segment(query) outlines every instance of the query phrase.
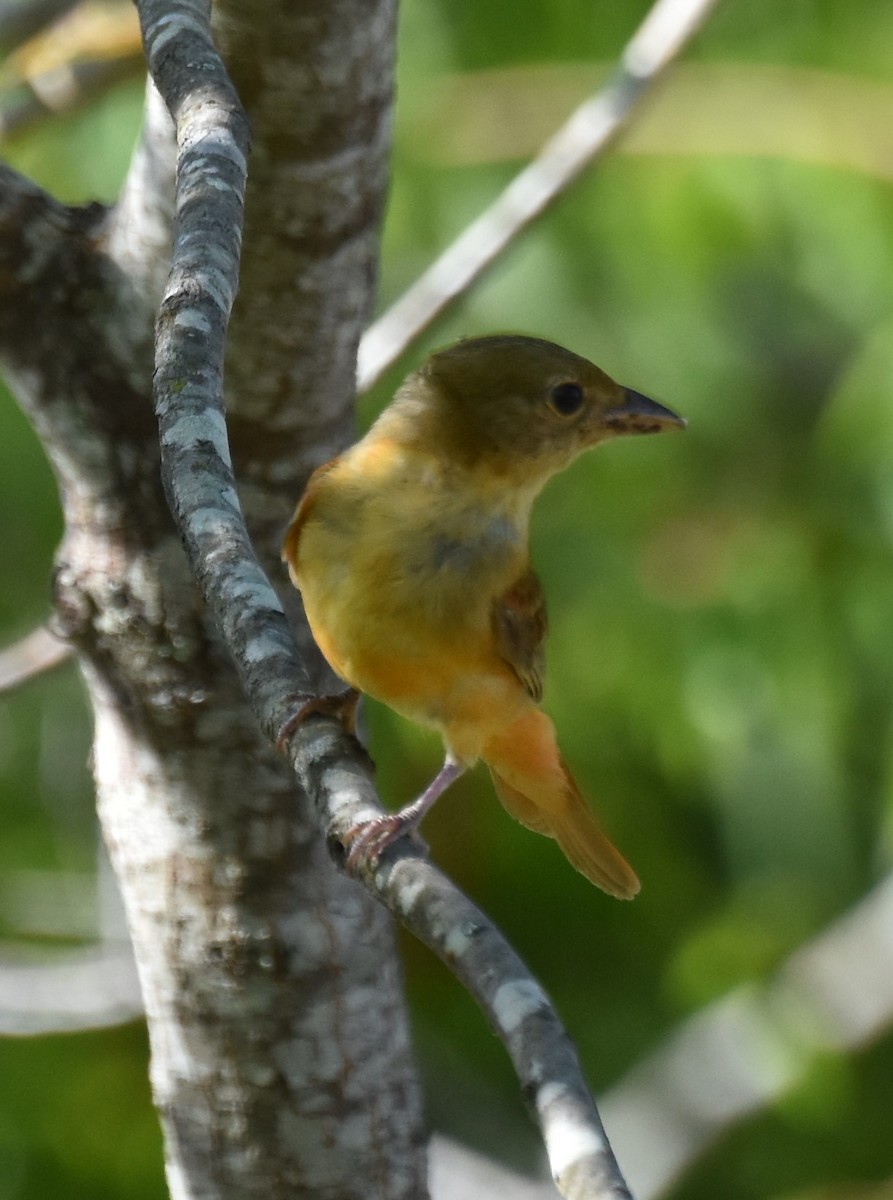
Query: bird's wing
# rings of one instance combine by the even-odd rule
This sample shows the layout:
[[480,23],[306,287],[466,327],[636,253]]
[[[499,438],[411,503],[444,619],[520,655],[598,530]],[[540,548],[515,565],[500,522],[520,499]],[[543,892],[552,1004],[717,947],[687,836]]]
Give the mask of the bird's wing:
[[513,669],[530,697],[538,702],[542,699],[545,665],[544,641],[547,629],[547,620],[544,594],[538,578],[529,568],[508,590],[493,602],[491,617],[497,652]]
[[285,534],[281,549],[281,558],[288,566],[292,581],[298,586],[296,576],[298,557],[298,550],[301,532],[317,497],[324,477],[331,471],[338,461],[337,457],[320,466],[312,473]]

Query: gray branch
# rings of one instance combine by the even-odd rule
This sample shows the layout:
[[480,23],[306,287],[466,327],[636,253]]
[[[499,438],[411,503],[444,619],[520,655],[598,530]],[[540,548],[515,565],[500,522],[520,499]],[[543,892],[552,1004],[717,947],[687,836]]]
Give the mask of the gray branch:
[[0,5],[0,53],[7,54],[54,22],[67,11],[76,6],[79,0],[4,0]]
[[177,126],[177,223],[171,268],[157,320],[154,395],[159,426],[165,491],[199,586],[218,622],[264,732],[273,741],[299,695],[314,689],[277,597],[254,554],[237,495],[224,417],[223,380],[227,326],[237,288],[247,167],[248,125],[241,105],[211,38],[205,2],[174,4],[154,1],[139,5],[149,70]]
[[0,1036],[30,1036],[104,1028],[139,1018],[143,1012],[141,992],[129,943],[61,952],[39,959],[14,958],[10,947],[0,955]]
[[473,221],[406,292],[367,330],[361,345],[358,368],[358,390],[370,389],[397,358],[516,241],[522,233],[570,188],[580,175],[611,147],[669,65],[676,59],[706,19],[718,0],[657,0],[621,55],[618,67],[602,89],[584,102],[549,140],[536,157],[509,183],[502,193]]
[[39,626],[12,645],[0,650],[0,695],[13,690],[30,680],[53,670],[71,658],[72,652],[70,646],[56,637],[44,626]]
[[[362,882],[416,937],[436,953],[479,1004],[510,1055],[532,1116],[541,1131],[555,1182],[568,1200],[620,1200],[629,1196],[594,1103],[586,1085],[575,1050],[549,998],[491,921],[410,843],[399,844],[375,869],[363,871]],[[381,812],[364,765],[350,761],[350,741],[340,726],[328,719],[312,717],[291,738],[294,761],[304,787],[313,798],[331,846],[338,853],[349,830]]]
[[[171,1193],[176,1197],[267,1197],[282,1181],[332,1200],[360,1200],[373,1173],[386,1200],[423,1194],[422,1117],[392,930],[384,910],[331,868],[290,768],[262,740],[191,576],[161,491],[157,423],[151,408],[152,320],[167,272],[174,199],[169,184],[173,127],[150,96],[147,126],[123,194],[115,210],[66,208],[10,170],[0,172],[0,349],[10,382],[44,442],[61,486],[66,535],[55,559],[56,627],[75,645],[95,713],[94,767],[101,823],[124,898],[149,1021],[153,1091],[165,1134]],[[343,36],[328,4],[302,5],[303,37],[290,46],[294,74],[307,76],[318,52],[335,59]],[[203,48],[165,39],[164,14],[156,6],[153,44],[158,73],[192,77],[191,56]],[[366,19],[372,6],[355,1],[343,24],[372,52],[390,30]],[[252,9],[244,28],[275,43],[281,16],[275,1]],[[263,449],[278,441],[276,429],[255,430],[255,512],[262,509]],[[257,144],[277,138],[262,114],[253,113]],[[192,33],[204,12],[181,8],[172,12]],[[352,293],[371,288],[371,275],[354,262]],[[356,49],[355,61],[374,73],[381,56]],[[348,79],[337,100],[348,113],[357,101]],[[335,101],[328,93],[307,98],[307,114]],[[287,88],[281,89],[275,119],[289,121]],[[338,247],[310,245],[320,263]],[[229,300],[208,309],[224,325]],[[304,148],[320,165],[319,139]],[[325,151],[336,159],[343,151],[337,139]],[[284,239],[289,222],[276,213]]]

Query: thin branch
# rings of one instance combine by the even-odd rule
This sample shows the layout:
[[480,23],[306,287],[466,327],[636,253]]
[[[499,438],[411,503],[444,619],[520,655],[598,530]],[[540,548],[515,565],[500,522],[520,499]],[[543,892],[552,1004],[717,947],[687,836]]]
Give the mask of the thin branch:
[[72,647],[52,634],[47,627],[41,626],[33,630],[18,641],[0,652],[0,695],[11,691],[25,683],[56,668],[73,657]]
[[505,1166],[441,1135],[434,1134],[429,1144],[429,1186],[432,1200],[478,1200],[482,1197],[509,1197],[513,1200],[555,1200],[556,1192],[549,1180],[532,1178],[518,1174]]
[[4,0],[0,5],[0,54],[8,54],[57,20],[61,16],[78,4],[80,0]]
[[[177,221],[171,269],[158,316],[154,392],[161,441],[163,481],[171,510],[182,536],[196,579],[219,625],[265,733],[273,741],[293,710],[297,699],[313,689],[277,596],[255,557],[237,498],[225,421],[222,389],[224,350],[228,322],[237,286],[249,132],[243,111],[210,36],[207,5],[200,0],[142,0],[139,9],[150,73],[178,128]],[[190,89],[176,69],[181,61],[190,63]]]
[[480,277],[487,267],[607,149],[633,116],[648,91],[703,24],[717,0],[657,0],[623,53],[617,70],[599,92],[581,105],[546,144],[534,160],[516,176],[494,202],[476,219],[382,317],[367,330],[360,347],[358,366],[358,391],[370,389],[409,344]]
[[888,875],[875,889],[815,937],[796,949],[764,984],[743,986],[693,1016],[603,1098],[601,1107],[620,1158],[629,1164],[628,1172],[638,1200],[656,1200],[670,1189],[687,1167],[728,1128],[765,1107],[803,1080],[819,1054],[858,1051],[888,1030],[893,1022],[893,875]]
[[864,899],[816,937],[795,951],[765,984],[742,987],[696,1014],[605,1097],[602,1104],[616,1144],[629,1165],[638,1200],[656,1200],[724,1130],[772,1102],[801,1081],[820,1053],[857,1050],[879,1035],[893,1020],[893,874],[889,876]]
[[[309,679],[276,595],[253,555],[235,489],[223,411],[222,366],[227,323],[237,280],[248,132],[238,102],[208,34],[205,5],[185,0],[174,6],[142,0],[140,14],[151,73],[176,122],[178,134],[178,222],[171,272],[158,320],[155,385],[165,487],[195,575],[236,662],[250,702],[266,734],[273,739],[293,713],[300,694],[310,693]],[[439,954],[476,997],[509,1050],[540,1128],[562,1193],[573,1200],[628,1200],[629,1196],[584,1083],[574,1051],[548,999],[489,921],[416,851],[402,845],[389,863],[362,879],[368,890]],[[332,845],[342,845],[350,828],[381,811],[359,750],[335,720],[313,717],[291,735],[289,751]],[[192,65],[187,82],[175,67],[185,60]]]
[[132,951],[128,943],[55,953],[51,958],[13,959],[11,947],[5,947],[0,964],[0,1036],[28,1036],[106,1028],[140,1018],[143,1014],[142,1000]]
[[[512,1059],[525,1099],[542,1135],[556,1185],[567,1200],[628,1200],[629,1194],[582,1073],[577,1054],[549,998],[493,923],[407,840],[400,844],[374,869],[361,871],[361,881],[417,938],[434,951],[479,1004]],[[357,764],[344,729],[327,718],[307,719],[292,739],[291,747],[302,784],[313,799],[332,846],[341,847],[351,829],[381,812],[364,766]]]
[[0,98],[0,140],[8,141],[46,117],[72,111],[85,105],[123,80],[143,74],[144,66],[142,55],[122,54],[115,57],[84,58],[29,77],[21,81],[14,88],[6,88]]

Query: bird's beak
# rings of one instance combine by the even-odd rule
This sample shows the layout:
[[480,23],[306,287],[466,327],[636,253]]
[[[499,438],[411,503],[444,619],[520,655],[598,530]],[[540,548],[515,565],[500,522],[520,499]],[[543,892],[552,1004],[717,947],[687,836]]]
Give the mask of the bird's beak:
[[686,421],[669,409],[633,389],[622,388],[624,398],[622,403],[611,408],[602,415],[600,423],[607,432],[617,434],[645,434],[686,428]]

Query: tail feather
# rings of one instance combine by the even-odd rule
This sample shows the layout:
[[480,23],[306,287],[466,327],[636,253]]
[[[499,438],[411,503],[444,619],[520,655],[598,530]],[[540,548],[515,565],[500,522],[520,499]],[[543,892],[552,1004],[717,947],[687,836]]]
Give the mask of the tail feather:
[[512,816],[527,828],[537,833],[552,837],[551,826],[539,808],[521,792],[514,788],[491,767],[491,777],[498,796],[503,805]]
[[632,899],[641,887],[634,871],[608,838],[587,806],[556,745],[551,721],[537,709],[487,746],[483,756],[489,767],[498,796],[509,813],[530,829],[555,839],[570,863],[593,883],[609,894],[624,899]]

